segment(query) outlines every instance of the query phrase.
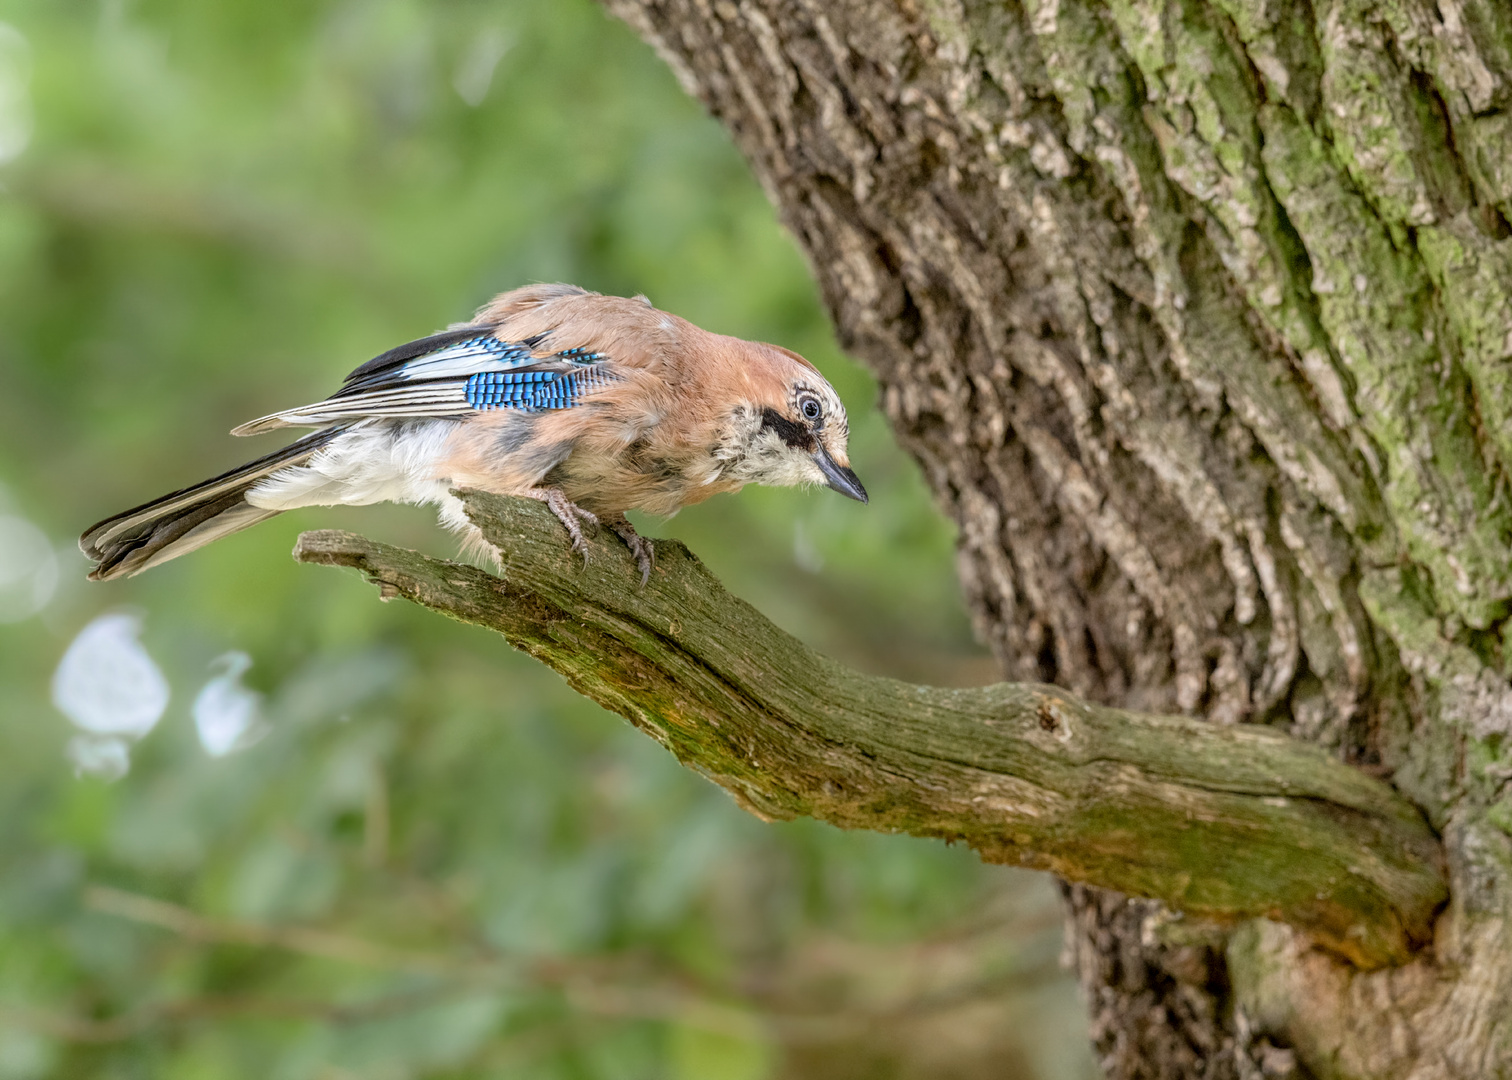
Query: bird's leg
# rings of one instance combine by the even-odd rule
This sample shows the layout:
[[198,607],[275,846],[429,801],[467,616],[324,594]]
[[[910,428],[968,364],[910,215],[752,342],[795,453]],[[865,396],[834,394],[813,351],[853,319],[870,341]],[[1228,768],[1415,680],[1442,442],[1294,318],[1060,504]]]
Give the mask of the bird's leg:
[[570,501],[559,488],[548,488],[534,488],[522,493],[528,497],[544,502],[560,520],[570,536],[572,548],[587,559],[587,546],[578,521],[593,525],[599,524],[597,516]]
[[620,537],[633,554],[642,573],[642,588],[647,584],[654,562],[654,548],[651,541],[639,535],[629,520],[622,515],[616,515],[606,519],[605,523]]

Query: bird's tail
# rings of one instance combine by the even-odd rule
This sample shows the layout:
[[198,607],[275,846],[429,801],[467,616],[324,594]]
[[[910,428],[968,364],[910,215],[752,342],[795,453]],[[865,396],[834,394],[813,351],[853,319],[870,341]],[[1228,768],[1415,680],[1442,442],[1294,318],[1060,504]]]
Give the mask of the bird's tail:
[[345,429],[335,426],[309,435],[275,452],[196,485],[169,494],[106,519],[87,530],[79,541],[84,554],[97,564],[88,576],[92,580],[105,580],[136,574],[276,515],[282,511],[251,506],[244,497],[256,482],[283,468],[303,463]]

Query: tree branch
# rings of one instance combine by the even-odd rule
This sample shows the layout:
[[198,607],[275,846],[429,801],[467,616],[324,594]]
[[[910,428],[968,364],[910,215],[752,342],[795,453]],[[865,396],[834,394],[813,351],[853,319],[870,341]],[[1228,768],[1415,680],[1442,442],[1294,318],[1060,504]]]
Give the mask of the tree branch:
[[903,832],[970,844],[985,860],[1052,871],[1068,879],[1158,899],[1193,915],[1227,921],[1262,916],[1289,922],[1363,968],[1400,962],[1429,937],[1431,916],[1447,896],[1438,844],[1416,809],[1385,785],[1301,743],[1262,729],[1091,706],[1052,686],[1008,683],[977,689],[941,689],[863,675],[815,653],[728,592],[681,543],[658,540],[656,572],[643,590],[628,551],[612,536],[592,539],[587,567],[569,550],[558,523],[541,503],[465,492],[470,517],[503,555],[504,577],[337,531],[306,532],[294,551],[300,561],[357,568],[384,590],[460,620],[486,626],[562,674],[574,689],[625,717],[764,819],[812,816],[841,827]]

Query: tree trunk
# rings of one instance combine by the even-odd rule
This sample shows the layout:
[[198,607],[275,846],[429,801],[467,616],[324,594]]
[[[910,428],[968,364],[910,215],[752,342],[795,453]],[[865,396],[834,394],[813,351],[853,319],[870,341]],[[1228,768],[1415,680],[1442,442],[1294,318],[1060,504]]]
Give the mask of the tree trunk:
[[808,255],[845,346],[876,372],[888,418],[960,530],[959,569],[979,629],[1012,679],[1053,682],[1097,703],[1278,728],[1393,781],[1444,835],[1453,893],[1430,948],[1407,966],[1363,974],[1274,923],[1250,923],[1223,939],[1171,940],[1161,906],[1079,886],[1066,889],[1076,968],[1088,993],[1095,1046],[1109,1077],[1512,1077],[1512,716],[1502,640],[1512,598],[1512,227],[1512,14],[1501,0],[604,0],[652,43],[733,135]]

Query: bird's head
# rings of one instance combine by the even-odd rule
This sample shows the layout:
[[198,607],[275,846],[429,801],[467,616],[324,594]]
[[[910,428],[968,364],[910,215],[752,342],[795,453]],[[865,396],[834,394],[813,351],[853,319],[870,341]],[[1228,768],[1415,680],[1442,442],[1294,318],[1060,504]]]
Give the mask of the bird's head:
[[848,463],[848,417],[836,392],[811,364],[798,355],[775,346],[759,346],[768,352],[772,377],[753,381],[752,399],[741,403],[732,413],[718,455],[727,462],[724,474],[740,482],[782,486],[822,484],[862,503],[868,502],[867,492]]

